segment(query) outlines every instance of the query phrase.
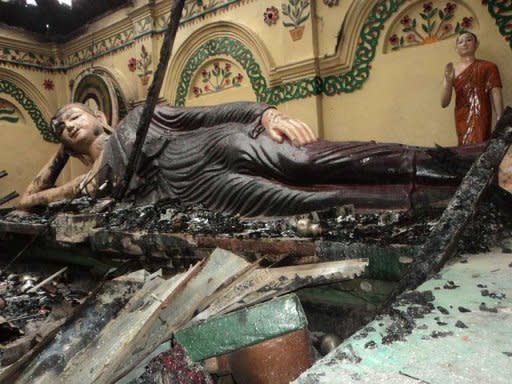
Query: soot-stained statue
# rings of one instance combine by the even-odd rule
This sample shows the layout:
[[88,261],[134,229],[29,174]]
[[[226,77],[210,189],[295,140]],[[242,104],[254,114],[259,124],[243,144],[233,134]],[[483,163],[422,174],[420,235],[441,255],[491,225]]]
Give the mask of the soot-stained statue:
[[476,35],[468,31],[459,35],[456,40],[456,50],[460,59],[456,64],[448,63],[445,68],[441,97],[441,104],[443,108],[449,106],[452,96],[453,90],[455,90],[455,117],[456,131],[459,145],[482,143],[489,139],[491,132],[492,109],[494,109],[498,121],[503,112],[502,84],[498,68],[495,64],[488,61],[476,59],[475,54],[479,43]]
[[[186,204],[201,204],[210,209],[248,217],[293,215],[345,204],[353,204],[359,208],[406,208],[428,204],[448,198],[460,182],[461,174],[445,168],[447,162],[439,159],[428,149],[397,144],[381,144],[373,142],[331,142],[318,139],[306,124],[280,113],[277,109],[262,104],[243,102],[209,107],[185,107],[157,106],[142,151],[142,157],[125,197],[141,204],[151,203],[168,198],[177,199]],[[81,104],[68,104],[57,111],[50,126],[61,143],[60,149],[41,170],[20,199],[19,208],[27,208],[83,194],[100,197],[114,193],[125,173],[127,161],[132,149],[142,108],[135,108],[114,131],[108,126],[103,115]],[[92,164],[91,171],[57,187],[54,183],[70,155]],[[459,159],[471,161],[483,149],[481,145],[452,148],[451,153]]]

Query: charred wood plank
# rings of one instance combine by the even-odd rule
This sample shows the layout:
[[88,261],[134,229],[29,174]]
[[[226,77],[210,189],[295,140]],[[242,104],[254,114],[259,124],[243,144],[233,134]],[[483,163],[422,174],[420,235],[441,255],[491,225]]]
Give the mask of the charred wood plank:
[[463,179],[455,194],[425,243],[418,251],[413,261],[395,289],[384,304],[384,309],[388,308],[397,296],[402,292],[409,289],[414,289],[441,269],[445,262],[457,252],[457,243],[470,218],[475,214],[480,198],[495,176],[496,170],[504,156],[512,140],[512,108],[508,107],[502,117],[497,124],[492,136],[483,152],[474,163]]
[[296,290],[307,286],[331,283],[352,279],[362,274],[369,263],[367,259],[354,259],[339,261],[275,268],[258,269],[242,276],[225,289],[220,297],[216,297],[208,307],[194,318],[193,322],[201,321],[218,314],[222,314],[267,300]]
[[119,200],[123,198],[125,194],[132,177],[136,170],[139,163],[143,145],[149,128],[150,122],[154,112],[170,57],[184,6],[185,0],[174,0],[172,6],[169,24],[165,32],[162,46],[160,52],[160,60],[158,65],[152,82],[149,89],[146,101],[136,133],[136,138],[126,168],[125,175],[118,188],[115,192],[115,198]]
[[199,304],[225,282],[245,269],[249,263],[242,258],[223,250],[216,250],[209,258],[202,261],[184,274],[175,276],[169,280],[160,279],[152,283],[153,286],[134,296],[116,319],[108,324],[89,346],[69,362],[57,380],[46,383],[68,383],[72,382],[101,384],[114,382],[126,374],[161,344],[171,338],[174,331],[183,326],[190,320]]
[[1,198],[0,199],[0,206],[7,203],[8,202],[18,197],[20,195],[16,192],[14,191]]
[[1,170],[0,173],[0,178],[2,178],[8,175],[8,174],[5,170]]
[[[91,295],[80,305],[73,308],[73,314],[69,320],[57,323],[53,320],[49,324],[51,332],[44,331],[40,329],[38,333],[38,344],[20,360],[9,367],[9,372],[0,374],[0,380],[9,378],[8,373],[17,377],[15,382],[21,384],[36,383],[56,383],[59,376],[68,362],[91,342],[94,338],[118,313],[129,300],[134,292],[141,285],[137,283],[114,280],[98,285]],[[27,363],[26,368],[22,368],[23,363]],[[58,337],[52,338],[58,333]]]

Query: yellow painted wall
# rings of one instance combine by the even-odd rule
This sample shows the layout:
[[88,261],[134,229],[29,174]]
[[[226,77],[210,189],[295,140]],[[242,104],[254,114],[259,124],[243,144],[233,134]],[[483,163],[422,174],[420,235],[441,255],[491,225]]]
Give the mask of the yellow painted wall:
[[[366,140],[375,139],[379,141],[398,142],[423,146],[432,146],[436,143],[442,145],[457,145],[453,114],[454,95],[450,106],[445,109],[440,108],[440,93],[445,63],[459,60],[455,50],[455,37],[432,44],[407,48],[395,52],[383,53],[384,32],[380,39],[377,54],[373,62],[369,80],[364,84],[362,90],[336,97],[326,97],[323,101],[324,109],[325,137],[335,140]],[[512,104],[512,74],[508,69],[512,60],[512,52],[503,37],[499,33],[494,21],[479,3],[473,8],[480,23],[479,28],[475,31],[480,39],[480,45],[476,57],[497,63],[500,70],[504,87],[503,91],[505,104]],[[391,21],[387,21],[387,29]]]
[[[0,170],[4,170],[8,172],[8,176],[0,179],[0,198],[13,191],[15,191],[21,194],[39,171],[42,167],[58,149],[58,144],[49,143],[42,140],[34,124],[26,113],[22,111],[23,119],[16,123],[7,123],[0,120],[0,143],[1,147],[0,164]],[[64,169],[56,184],[60,184],[80,174],[84,173],[88,168],[76,159],[71,159]],[[18,199],[15,199],[5,206],[15,206]],[[10,97],[4,95],[0,97],[9,100]],[[11,99],[10,101],[15,105],[15,101]]]
[[[456,143],[453,120],[453,104],[446,109],[440,107],[440,89],[444,64],[456,60],[453,37],[436,43],[388,52],[386,42],[391,31],[411,7],[421,8],[425,1],[407,1],[383,24],[368,79],[359,90],[334,96],[319,95],[288,101],[280,105],[280,109],[307,122],[325,138],[333,140],[372,140],[430,146],[434,144],[452,145]],[[245,0],[233,5],[198,17],[183,24],[179,29],[170,66],[167,71],[161,98],[165,102],[173,102],[184,65],[195,54],[195,50],[210,38],[225,36],[238,39],[252,52],[268,85],[275,86],[314,76],[327,76],[349,71],[355,59],[355,51],[363,25],[376,0],[340,0],[336,6],[329,7],[319,0],[312,0],[302,39],[294,42],[282,22],[285,18],[280,7],[288,1]],[[9,79],[22,89],[31,88],[37,105],[47,121],[58,106],[71,100],[70,80],[76,80],[93,69],[104,69],[119,87],[129,108],[142,103],[146,96],[149,84],[142,84],[139,70],[130,71],[128,65],[130,58],[140,59],[142,44],[153,60],[149,69],[154,73],[159,59],[159,51],[163,40],[161,16],[168,16],[169,2],[161,0],[154,3],[146,0],[135,0],[132,7],[125,7],[91,24],[85,33],[64,44],[43,44],[34,36],[19,31],[2,29],[0,35],[0,52],[6,47],[55,56],[64,61],[65,71],[43,70],[25,65],[15,65],[0,54],[0,80],[9,74]],[[38,169],[55,150],[55,145],[44,142],[27,113],[16,101],[1,93],[23,113],[25,123],[15,127],[2,127],[0,144],[10,150],[0,152],[0,169],[4,168],[17,175],[0,181],[0,194],[15,189],[21,191]],[[498,30],[495,22],[480,1],[454,0],[462,8],[470,10],[475,18],[475,31],[482,42],[477,56],[498,63],[502,75],[505,103],[512,103],[512,74],[508,69],[512,60],[512,51]],[[249,81],[249,74],[238,68],[244,76],[241,86],[197,97],[190,90],[185,99],[185,105],[208,105],[237,100],[257,100]],[[240,66],[231,57],[220,55],[207,59],[193,76],[190,87],[201,83],[199,70],[216,60],[231,61],[233,66]],[[92,61],[88,59],[92,46],[111,39],[122,39],[122,49],[96,46],[93,50],[98,53]],[[278,23],[269,26],[263,22],[263,14],[270,5],[279,9]],[[75,162],[63,174],[63,181],[82,173],[85,167]],[[56,87],[48,91],[43,85],[45,80],[51,80]],[[434,5],[443,7],[447,1],[434,0]],[[341,45],[335,47],[341,30]],[[24,148],[30,148],[30,156],[25,155]],[[140,38],[133,39],[139,34],[145,34]],[[150,25],[145,31],[142,25]],[[149,17],[149,24],[143,22]]]

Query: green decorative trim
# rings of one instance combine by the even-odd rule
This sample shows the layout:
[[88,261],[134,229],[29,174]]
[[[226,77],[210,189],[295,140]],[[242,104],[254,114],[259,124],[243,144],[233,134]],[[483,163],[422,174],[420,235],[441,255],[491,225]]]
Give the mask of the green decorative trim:
[[282,84],[269,89],[259,67],[249,49],[245,47],[237,40],[225,37],[209,40],[199,47],[193,56],[188,60],[180,77],[176,99],[176,105],[184,105],[191,79],[196,70],[210,57],[223,54],[230,56],[243,67],[249,78],[258,101],[274,105],[293,100],[323,94],[330,96],[342,93],[349,93],[361,88],[363,83],[368,79],[371,66],[371,62],[374,58],[382,26],[388,19],[407,0],[380,0],[372,9],[361,31],[358,45],[356,49],[355,59],[351,71],[323,78],[316,76]]
[[220,55],[226,55],[231,57],[238,62],[248,75],[252,88],[256,95],[258,101],[261,102],[265,101],[267,92],[267,83],[261,72],[260,66],[255,60],[251,51],[243,45],[240,41],[226,37],[209,40],[200,46],[192,57],[188,60],[180,77],[180,82],[177,89],[176,101],[176,105],[182,106],[185,105],[185,100],[188,93],[191,80],[193,75],[199,67],[210,57]]
[[375,4],[361,30],[358,45],[356,49],[354,62],[350,71],[337,75],[328,76],[323,79],[323,91],[325,95],[330,96],[342,93],[350,93],[361,88],[364,82],[368,79],[371,67],[371,63],[374,59],[378,43],[382,28],[391,15],[395,13],[406,0],[381,0]]
[[[254,60],[251,52],[238,41],[227,38],[213,39],[202,45],[188,61],[182,74],[177,94],[176,102],[179,106],[184,104],[192,76],[200,65],[210,57],[223,54],[230,56],[235,60],[239,62],[247,73],[258,101],[276,105],[289,101],[322,94],[330,96],[353,92],[360,89],[369,76],[381,32],[386,21],[404,4],[407,0],[380,0],[373,7],[361,30],[353,64],[350,70],[341,74],[322,77],[316,76],[282,84],[270,89],[266,87],[266,80],[261,74],[259,66]],[[512,2],[505,0],[488,0],[486,4],[490,15],[495,18],[500,32],[512,48]]]
[[[272,104],[278,104],[288,101],[321,94],[331,96],[343,93],[349,93],[359,89],[368,78],[382,28],[385,23],[407,0],[379,0],[372,9],[361,31],[353,65],[350,71],[322,78],[317,76],[283,84],[271,89],[266,89],[266,82],[253,59],[250,51],[243,47],[244,53],[237,52],[235,48],[223,52],[218,46],[232,43],[211,42],[219,50],[216,54],[215,50],[207,49],[209,56],[205,56],[204,47],[200,48],[190,60],[182,76],[180,87],[186,82],[188,87],[190,80],[186,72],[194,65],[199,65],[211,55],[226,54],[240,62],[237,57],[247,63],[246,70],[258,100]],[[165,15],[155,19],[156,29],[147,30],[147,19],[142,21],[139,28],[145,31],[136,37],[132,28],[94,44],[94,46],[74,53],[63,60],[50,56],[45,57],[31,53],[0,47],[0,64],[4,65],[51,72],[63,72],[130,47],[137,41],[151,34],[162,34],[169,16]],[[188,2],[186,17],[180,22],[180,26],[193,22],[199,22],[208,16],[231,9],[253,0],[209,0],[206,5],[203,1],[193,0]],[[495,19],[500,33],[512,48],[512,2],[508,0],[485,0],[481,3],[487,7],[489,14]],[[178,88],[177,102],[184,103],[187,90]],[[238,41],[232,45],[241,45]],[[246,62],[250,57],[251,63]]]
[[98,107],[106,116],[108,124],[111,125],[115,113],[113,110],[113,102],[106,79],[102,76],[100,74],[92,72],[92,73],[87,74],[80,79],[73,94],[73,102],[86,103],[88,99],[92,99],[96,102]]
[[495,20],[498,27],[500,33],[505,39],[508,43],[512,49],[512,2],[509,0],[486,0],[481,3],[487,6],[488,11]]
[[15,123],[19,121],[19,117],[16,113],[15,109],[11,107],[3,108],[0,107],[0,121],[5,121],[9,123]]
[[28,113],[45,140],[54,143],[58,142],[57,140],[50,132],[48,123],[43,118],[42,114],[35,103],[27,96],[23,90],[19,88],[8,80],[0,80],[0,93],[5,93],[9,95],[15,99]]

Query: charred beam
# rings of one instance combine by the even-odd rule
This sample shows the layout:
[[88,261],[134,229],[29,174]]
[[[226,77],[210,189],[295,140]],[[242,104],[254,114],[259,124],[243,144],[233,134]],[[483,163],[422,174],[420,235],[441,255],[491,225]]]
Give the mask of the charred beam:
[[2,178],[8,175],[8,174],[5,170],[1,170],[3,171],[0,171],[0,178]]
[[160,53],[160,60],[150,87],[146,101],[136,133],[136,136],[132,151],[126,167],[125,175],[115,194],[115,198],[119,200],[123,198],[133,175],[137,168],[145,139],[148,131],[150,122],[154,112],[170,57],[177,32],[185,0],[174,0],[171,10],[170,21],[168,27],[165,32],[164,39]]
[[18,197],[20,195],[16,192],[14,191],[1,198],[0,199],[0,206]]
[[497,168],[504,156],[512,140],[512,108],[508,107],[502,117],[497,124],[492,136],[483,152],[474,163],[462,181],[458,189],[438,222],[431,232],[423,246],[419,249],[413,262],[401,280],[384,305],[384,309],[388,308],[397,296],[402,292],[409,289],[414,289],[435,273],[440,270],[446,261],[457,252],[457,243],[465,227],[470,219],[475,213],[480,198],[494,177]]

